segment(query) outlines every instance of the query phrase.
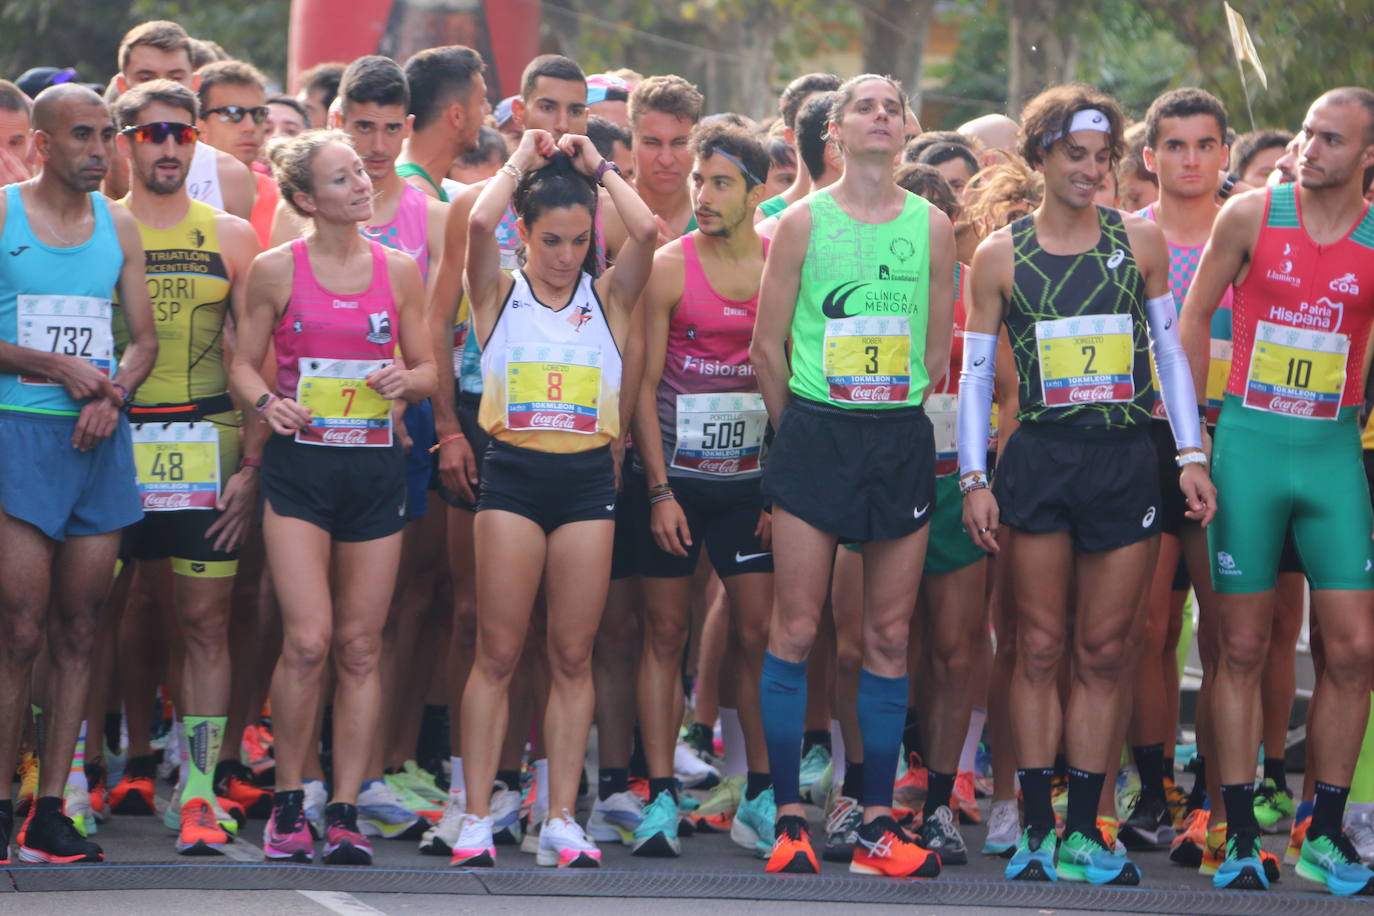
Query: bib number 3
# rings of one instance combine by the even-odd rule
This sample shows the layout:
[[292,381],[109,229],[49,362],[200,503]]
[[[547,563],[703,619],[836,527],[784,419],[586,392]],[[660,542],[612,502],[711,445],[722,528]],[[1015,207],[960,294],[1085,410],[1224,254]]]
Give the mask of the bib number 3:
[[909,399],[911,378],[911,343],[909,317],[858,317],[827,320],[825,330],[823,367],[830,398],[837,403],[870,404],[901,404]]

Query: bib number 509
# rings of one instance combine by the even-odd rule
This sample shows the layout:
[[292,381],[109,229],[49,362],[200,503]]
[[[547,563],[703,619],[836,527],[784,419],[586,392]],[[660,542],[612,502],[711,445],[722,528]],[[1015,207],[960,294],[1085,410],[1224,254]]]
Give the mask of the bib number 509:
[[709,449],[735,449],[744,447],[746,435],[746,422],[742,420],[730,422],[710,422],[702,424],[702,448]]

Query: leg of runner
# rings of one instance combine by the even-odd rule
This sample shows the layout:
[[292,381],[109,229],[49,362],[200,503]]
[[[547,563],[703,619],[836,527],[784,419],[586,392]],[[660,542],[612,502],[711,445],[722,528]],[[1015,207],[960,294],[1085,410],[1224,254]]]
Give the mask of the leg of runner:
[[1296,809],[1292,793],[1287,785],[1285,760],[1289,726],[1296,689],[1296,649],[1304,618],[1306,581],[1300,573],[1280,573],[1275,596],[1275,616],[1261,686],[1261,701],[1263,760],[1263,778],[1256,791],[1255,808],[1256,819],[1262,831],[1269,833],[1283,832]]
[[[735,670],[729,663],[728,644],[732,611],[723,589],[708,601],[705,618],[702,622],[697,658],[697,665],[693,701],[693,730],[703,739],[709,730],[713,737],[715,720],[720,716],[722,707],[738,708],[724,698],[725,688],[721,673]],[[701,748],[694,744],[694,749],[700,752]]]
[[[834,564],[828,613],[823,612],[822,637],[817,639],[813,656],[823,651],[834,659],[828,663],[833,676],[829,684],[833,714],[839,724],[844,746],[840,761],[842,777],[826,799],[826,842],[822,857],[829,861],[850,862],[852,858],[863,813],[864,748],[857,715],[857,692],[863,656],[863,556],[859,551],[842,548],[834,552]],[[909,809],[919,803],[919,798],[898,795],[899,802]]]
[[[988,602],[993,619],[996,647],[988,695],[988,732],[991,745],[993,776],[992,806],[988,818],[988,832],[982,854],[1003,856],[1011,853],[1021,832],[1020,815],[1017,800],[1016,759],[1010,704],[1010,691],[1016,656],[1017,633],[1015,608],[1008,582],[1008,563],[1004,560],[992,560],[993,585]],[[999,534],[999,541],[1005,543],[1004,534]]]
[[[641,825],[646,834],[637,838],[636,851],[645,854],[676,855],[681,851],[676,836],[677,783],[674,774],[674,757],[681,718],[681,667],[689,630],[691,577],[664,578],[645,575],[640,579],[643,592],[643,645],[639,657],[638,688],[640,732],[649,772],[649,806],[645,815],[655,815],[654,823]],[[663,792],[669,793],[673,804],[654,807]],[[671,814],[672,821],[656,816]]]
[[124,751],[127,759],[124,774],[111,791],[110,803],[115,814],[153,815],[156,767],[151,744],[153,726],[152,715],[153,698],[164,677],[169,651],[170,636],[158,623],[158,614],[149,578],[141,563],[134,563],[132,571],[132,585],[118,633],[118,652],[117,680],[123,700],[128,744]]
[[593,660],[596,707],[598,778],[595,801],[587,829],[590,837],[599,842],[631,842],[640,818],[641,800],[627,789],[636,715],[636,661],[641,650],[639,624],[636,613],[637,584],[631,575],[610,581],[605,609],[597,634]]

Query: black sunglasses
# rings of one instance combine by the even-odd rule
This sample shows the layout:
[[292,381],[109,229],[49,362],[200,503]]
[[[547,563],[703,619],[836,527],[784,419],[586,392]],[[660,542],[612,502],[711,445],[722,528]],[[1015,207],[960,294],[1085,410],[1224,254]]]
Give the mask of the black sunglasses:
[[176,122],[151,122],[145,124],[130,126],[120,132],[138,143],[162,144],[170,135],[179,146],[195,143],[199,134],[197,128],[188,124]]
[[212,114],[220,114],[222,119],[236,124],[240,123],[246,115],[250,117],[255,125],[261,125],[266,119],[270,110],[265,106],[258,106],[250,108],[234,105],[228,105],[204,110],[203,115],[207,117]]

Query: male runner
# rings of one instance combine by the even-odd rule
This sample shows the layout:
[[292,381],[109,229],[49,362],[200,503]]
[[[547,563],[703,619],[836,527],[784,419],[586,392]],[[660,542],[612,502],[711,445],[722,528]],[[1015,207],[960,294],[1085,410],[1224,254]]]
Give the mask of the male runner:
[[[999,520],[1009,528],[1008,553],[1017,618],[1018,650],[1010,692],[1019,774],[1025,805],[1025,828],[1005,872],[1010,879],[1137,884],[1139,869],[1105,843],[1095,819],[1098,806],[1134,660],[1128,643],[1155,558],[1161,499],[1188,499],[1190,517],[1209,522],[1215,498],[1205,472],[1191,379],[1176,339],[1176,309],[1168,284],[1168,252],[1160,229],[1143,219],[1093,204],[1093,197],[1122,152],[1123,114],[1113,99],[1083,85],[1048,88],[1025,107],[1019,153],[1045,180],[1045,200],[1035,212],[994,233],[977,248],[972,266],[959,412],[959,446],[965,525],[979,547],[997,553]],[[989,490],[986,463],[997,332],[1004,320],[1020,379],[1018,426],[1002,453],[994,490]],[[1161,494],[1147,427],[1152,403],[1147,333],[1181,455],[1183,494]],[[1050,784],[1062,730],[1069,767],[1068,808],[1062,845],[1057,840]],[[1067,709],[1062,716],[1057,681],[1063,652],[1074,653]],[[1070,582],[1078,599],[1072,636],[1068,632]]]
[[456,157],[474,147],[483,118],[489,110],[483,60],[475,50],[459,45],[425,49],[411,56],[404,66],[410,94],[410,112],[414,117],[411,134],[405,141],[396,169],[400,175],[429,196],[447,204],[449,197],[440,184]]
[[250,168],[255,182],[255,197],[249,220],[263,246],[269,242],[273,215],[279,200],[277,184],[266,171],[257,169],[267,135],[270,112],[266,95],[266,78],[251,64],[236,60],[223,60],[209,64],[197,72],[201,138],[209,145],[232,156]]
[[[783,135],[785,142],[800,154],[800,143],[798,135],[798,117],[805,103],[817,94],[837,90],[841,81],[835,74],[817,72],[803,75],[795,79],[786,86],[778,99],[778,111],[784,126]],[[762,202],[755,215],[755,223],[776,215],[812,191],[812,177],[808,168],[797,169],[796,175],[791,185],[779,194]]]
[[1285,131],[1269,129],[1263,129],[1248,132],[1237,138],[1231,150],[1230,171],[1239,175],[1241,180],[1253,188],[1262,187],[1267,184],[1267,179],[1291,138],[1290,134]]
[[628,128],[594,114],[590,114],[587,123],[587,135],[604,158],[614,162],[627,180],[633,183],[635,174],[635,159],[633,154],[632,139]]
[[[832,142],[828,136],[830,109],[836,98],[833,91],[824,91],[812,95],[800,108],[796,121],[795,137],[803,171],[808,175],[809,192],[826,188],[839,181],[843,173],[844,159],[838,145]],[[772,238],[778,229],[780,215],[774,215],[759,221],[755,229],[761,236]]]
[[[183,28],[175,22],[158,20],[143,23],[130,30],[123,38],[118,53],[119,71],[115,78],[115,88],[121,93],[134,85],[154,79],[171,79],[194,91],[199,84],[191,63],[191,40]],[[197,157],[193,160],[186,182],[190,197],[245,219],[249,219],[254,201],[256,183],[251,172],[233,156],[206,144],[197,144]],[[129,180],[123,159],[115,158],[105,189],[109,196],[119,199],[127,193]]]
[[1321,630],[1326,662],[1314,693],[1308,733],[1315,770],[1316,800],[1296,871],[1338,894],[1374,894],[1374,873],[1362,864],[1342,829],[1342,816],[1369,708],[1369,670],[1374,658],[1374,622],[1369,613],[1374,577],[1370,508],[1356,421],[1368,366],[1366,350],[1374,317],[1374,219],[1362,197],[1365,169],[1374,166],[1374,94],[1363,88],[1341,88],[1318,97],[1303,119],[1297,182],[1242,194],[1222,207],[1181,316],[1183,335],[1199,390],[1204,377],[1211,319],[1228,286],[1235,286],[1232,313],[1235,347],[1215,444],[1216,481],[1225,501],[1208,536],[1220,638],[1220,654],[1211,706],[1221,786],[1228,818],[1226,858],[1213,878],[1217,887],[1264,888],[1269,884],[1259,859],[1259,830],[1253,806],[1259,684],[1272,621],[1277,564],[1285,536],[1290,532],[1311,584],[1311,611]]
[[33,173],[30,163],[31,145],[30,139],[32,103],[22,90],[7,80],[0,80],[0,185],[27,180]]
[[772,560],[760,484],[767,414],[748,355],[767,245],[754,231],[752,216],[765,193],[769,157],[763,146],[746,131],[715,123],[693,133],[691,187],[698,229],[658,250],[650,283],[644,292],[645,369],[635,414],[636,470],[625,482],[626,490],[647,488],[647,499],[630,499],[630,525],[643,592],[644,635],[639,667],[639,722],[649,774],[649,802],[634,836],[635,855],[677,855],[679,807],[673,761],[677,737],[682,657],[691,623],[689,609],[693,577],[703,542],[729,597],[742,654],[737,698],[750,763],[744,799],[731,831],[765,854],[770,848],[774,809],[760,714],[758,683],[772,601]]
[[328,124],[327,114],[337,95],[340,81],[346,66],[343,62],[326,62],[315,65],[297,76],[297,90],[296,100],[304,107],[309,127],[322,128]]
[[692,160],[689,142],[691,131],[702,116],[703,97],[696,87],[680,76],[652,76],[637,85],[629,98],[629,119],[636,161],[636,189],[659,220],[661,234],[665,240],[675,239],[697,228],[688,183]]
[[[280,137],[289,138],[297,135],[311,127],[305,107],[295,99],[288,96],[278,95],[266,99],[269,112],[266,124],[265,142]],[[265,161],[265,149],[260,149],[260,161]]]
[[[144,518],[125,534],[126,556],[140,562],[144,581],[169,600],[185,646],[178,699],[188,752],[181,796],[171,801],[180,811],[178,850],[183,855],[219,854],[229,839],[217,820],[213,779],[224,737],[231,679],[228,634],[231,594],[238,565],[236,549],[254,523],[258,497],[257,473],[266,427],[249,422],[240,444],[241,413],[227,393],[227,356],[232,353],[232,309],[241,305],[247,269],[260,248],[248,223],[190,198],[184,185],[194,153],[197,100],[190,90],[170,80],[154,80],[129,89],[115,103],[120,153],[130,160],[132,184],[124,204],[138,223],[160,350],[151,374],[134,392],[129,411]],[[122,301],[114,315],[116,353],[128,346],[130,328]]]
[[[155,363],[158,348],[144,277],[143,252],[134,218],[97,193],[113,152],[115,128],[104,102],[86,87],[64,83],[41,92],[33,105],[34,142],[43,168],[37,178],[6,187],[0,214],[0,411],[0,583],[0,739],[0,760],[15,761],[35,657],[46,633],[53,676],[47,679],[38,795],[17,838],[22,861],[56,863],[103,861],[101,847],[82,838],[62,810],[62,797],[86,699],[97,612],[108,590],[119,547],[119,530],[141,518],[128,424],[119,411]],[[116,290],[126,307],[131,342],[115,365],[109,301]],[[0,780],[0,860],[7,861],[15,824],[10,779]]]
[[843,83],[831,109],[828,133],[845,157],[841,181],[784,210],[765,273],[751,355],[776,436],[763,481],[764,498],[772,504],[776,595],[761,679],[761,704],[778,814],[768,871],[818,872],[801,805],[798,781],[807,688],[805,671],[828,590],[837,539],[864,544],[864,661],[858,691],[858,712],[864,743],[864,821],[850,867],[855,873],[924,877],[939,873],[939,857],[913,843],[892,817],[892,792],[907,703],[906,650],[909,624],[919,587],[935,485],[935,448],[931,424],[920,407],[928,388],[946,372],[951,336],[955,270],[952,226],[944,214],[895,184],[892,165],[904,142],[906,97],[891,79],[867,74]]
[[587,103],[590,113],[608,120],[621,128],[628,129],[630,123],[628,111],[628,99],[633,87],[620,77],[609,74],[594,74],[587,79]]

